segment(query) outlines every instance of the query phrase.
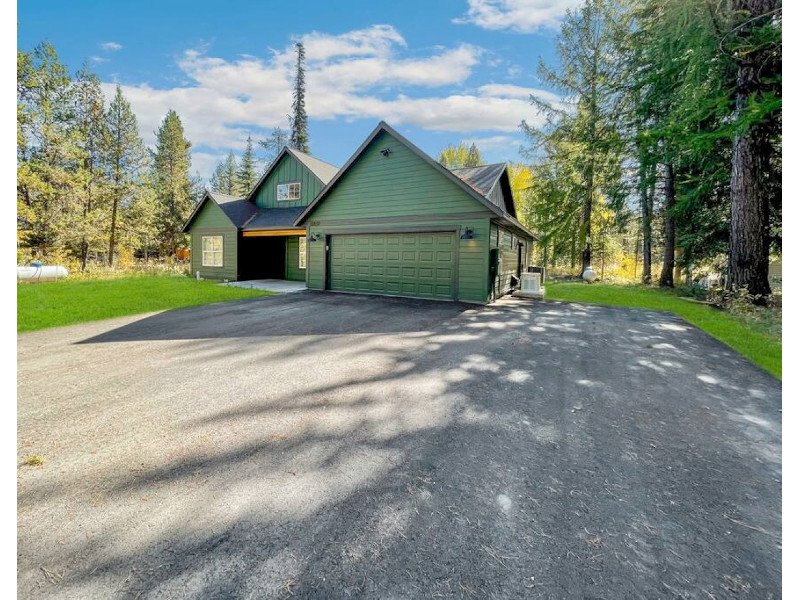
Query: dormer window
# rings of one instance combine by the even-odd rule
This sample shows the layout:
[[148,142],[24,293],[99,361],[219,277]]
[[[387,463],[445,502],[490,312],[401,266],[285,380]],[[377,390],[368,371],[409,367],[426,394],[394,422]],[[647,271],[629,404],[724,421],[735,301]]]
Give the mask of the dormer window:
[[286,201],[301,200],[301,182],[294,182],[290,183],[277,184],[277,201]]

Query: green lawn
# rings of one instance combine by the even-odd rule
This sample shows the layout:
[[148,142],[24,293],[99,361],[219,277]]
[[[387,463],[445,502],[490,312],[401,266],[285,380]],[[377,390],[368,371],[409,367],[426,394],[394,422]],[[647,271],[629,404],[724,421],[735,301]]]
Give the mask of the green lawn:
[[782,346],[780,336],[768,332],[767,328],[756,323],[746,321],[716,308],[682,299],[673,291],[631,285],[589,284],[578,282],[551,282],[546,285],[546,299],[669,311],[675,313],[737,351],[778,378],[782,379]]
[[135,314],[245,298],[267,294],[261,291],[222,286],[210,281],[200,281],[180,276],[136,276],[124,278],[103,280],[68,281],[34,284],[18,284],[17,289],[17,330],[21,332]]

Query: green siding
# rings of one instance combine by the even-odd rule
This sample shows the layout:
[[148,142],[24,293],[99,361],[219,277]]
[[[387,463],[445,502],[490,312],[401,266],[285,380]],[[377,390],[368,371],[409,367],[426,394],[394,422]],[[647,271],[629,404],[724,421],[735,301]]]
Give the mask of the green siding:
[[[340,180],[309,217],[309,230],[321,240],[308,243],[308,286],[313,289],[325,289],[325,237],[339,233],[388,233],[393,231],[437,228],[456,229],[455,240],[457,244],[456,291],[458,300],[485,303],[488,298],[488,275],[490,212],[480,203],[385,131],[375,139],[362,156]],[[460,236],[467,227],[473,229],[473,240],[461,240]],[[385,158],[380,151],[387,148],[391,151]],[[380,218],[380,223],[361,220]]]
[[[399,217],[425,215],[437,216],[449,213],[470,212],[488,210],[456,184],[448,179],[388,133],[384,132],[375,139],[362,156],[338,182],[334,188],[309,217],[312,223],[334,219],[352,219],[362,217]],[[383,156],[380,151],[389,148],[389,156]]]
[[518,243],[525,244],[522,257],[522,270],[525,271],[529,263],[532,240],[527,240],[507,229],[497,225],[491,224],[491,247],[499,249],[501,263],[498,271],[498,275],[495,285],[495,297],[499,297],[511,291],[511,275],[517,275],[518,251]]
[[[255,195],[255,202],[259,208],[283,208],[305,206],[309,204],[323,187],[319,180],[302,164],[291,155],[287,153],[260,186]],[[301,199],[297,201],[277,201],[277,184],[301,182]]]
[[[238,231],[217,204],[209,199],[193,222],[190,229],[191,241],[191,274],[194,278],[199,270],[201,278],[220,280],[226,279],[232,281],[237,279],[237,259]],[[202,239],[203,235],[223,235],[223,267],[202,267]]]
[[[286,279],[293,281],[306,281],[306,270],[299,267],[299,236],[292,236],[287,238],[286,261],[287,259],[286,272]],[[309,247],[307,243],[307,248]]]

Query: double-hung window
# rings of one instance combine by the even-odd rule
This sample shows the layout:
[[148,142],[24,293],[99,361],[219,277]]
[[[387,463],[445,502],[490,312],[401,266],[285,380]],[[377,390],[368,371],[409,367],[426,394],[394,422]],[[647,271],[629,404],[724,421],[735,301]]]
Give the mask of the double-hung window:
[[301,269],[306,269],[307,253],[306,254],[307,246],[307,240],[305,236],[302,236],[298,238],[299,240],[299,250],[298,254],[299,258],[298,263],[298,267]]
[[207,267],[223,267],[223,236],[219,235],[220,236],[202,236],[202,266]]
[[291,201],[300,200],[301,196],[301,182],[294,182],[290,183],[277,184],[277,201]]

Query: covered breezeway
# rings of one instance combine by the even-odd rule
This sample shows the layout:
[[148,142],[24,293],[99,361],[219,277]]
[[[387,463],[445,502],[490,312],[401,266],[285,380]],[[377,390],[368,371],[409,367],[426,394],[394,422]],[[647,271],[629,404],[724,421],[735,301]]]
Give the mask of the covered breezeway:
[[246,231],[242,233],[239,242],[238,260],[239,268],[238,281],[258,280],[272,280],[305,281],[305,230],[267,230],[265,231]]

